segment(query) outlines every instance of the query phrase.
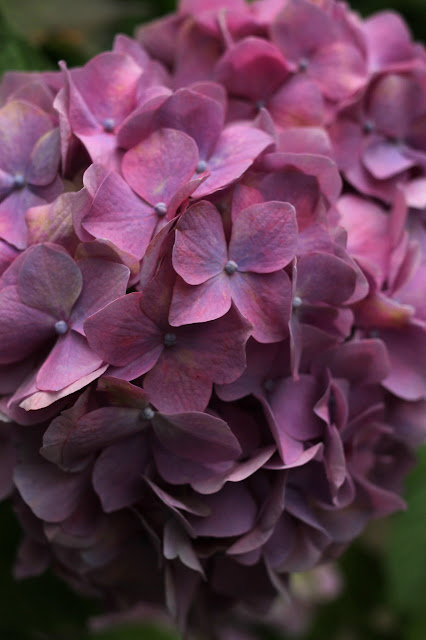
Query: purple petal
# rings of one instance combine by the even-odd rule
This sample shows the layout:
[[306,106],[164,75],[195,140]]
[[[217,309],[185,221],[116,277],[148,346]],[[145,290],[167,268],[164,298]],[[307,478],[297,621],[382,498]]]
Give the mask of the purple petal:
[[21,250],[26,248],[28,244],[28,234],[27,225],[25,219],[25,213],[31,207],[44,204],[45,200],[35,194],[28,188],[21,189],[23,190],[14,191],[0,203],[0,237]]
[[33,149],[29,159],[25,175],[27,181],[32,185],[43,186],[50,184],[58,173],[60,157],[60,142],[59,129],[57,128],[46,133],[38,140]]
[[102,357],[105,361],[115,365],[126,365],[136,360],[141,370],[140,375],[152,368],[158,359],[164,347],[162,341],[163,335],[156,325],[141,311],[140,305],[142,294],[136,293],[131,293],[116,300],[86,320],[84,324],[84,330],[91,348]]
[[415,162],[403,154],[403,149],[398,147],[397,143],[380,140],[376,140],[366,147],[363,154],[362,159],[365,166],[375,178],[381,180],[390,178],[414,166]]
[[62,249],[53,245],[41,244],[31,248],[20,270],[18,280],[18,289],[20,297],[29,306],[43,311],[61,319],[68,319],[70,312],[82,289],[82,276],[80,271],[72,258]]
[[175,270],[188,284],[195,285],[203,283],[208,279],[222,272],[228,257],[225,236],[221,216],[215,207],[207,202],[200,202],[190,207],[180,218],[176,228],[176,237],[173,252],[173,266]]
[[337,306],[348,300],[354,291],[356,278],[356,272],[342,260],[330,254],[324,253],[312,253],[299,257],[297,264],[297,280],[296,293],[302,300],[305,298],[310,302],[322,302],[328,304]]
[[272,138],[264,132],[245,125],[231,125],[224,129],[211,156],[207,161],[207,170],[212,174],[195,192],[196,197],[200,198],[226,186],[241,176],[261,153],[273,142]]
[[331,100],[339,101],[347,98],[366,85],[368,80],[365,63],[359,51],[354,47],[343,42],[335,42],[318,50],[311,58],[309,65],[309,74],[320,86],[325,96]]
[[59,337],[54,347],[40,369],[37,375],[37,387],[42,391],[59,391],[98,369],[102,363],[104,361],[90,349],[85,338],[76,332],[69,330],[67,334]]
[[254,273],[236,273],[229,277],[232,298],[241,314],[253,325],[252,335],[259,342],[265,343],[272,342],[281,342],[288,334],[288,323],[290,315],[292,294],[290,281],[285,271],[277,271],[273,273],[258,274]]
[[83,323],[86,318],[100,310],[108,304],[121,296],[125,295],[130,273],[129,269],[124,265],[100,259],[92,258],[89,258],[78,261],[78,266],[81,272],[83,279],[83,285],[81,293],[72,311],[70,318],[69,323],[73,330],[83,334]]
[[0,363],[8,364],[29,356],[45,345],[47,341],[55,336],[55,318],[45,313],[22,304],[15,287],[6,287],[0,293]]
[[320,396],[318,381],[312,376],[303,374],[299,376],[298,382],[289,377],[283,380],[276,387],[270,398],[270,405],[278,426],[279,431],[289,435],[297,440],[302,441],[320,437],[323,433],[325,424],[314,414],[314,407]]
[[124,155],[122,166],[123,175],[134,191],[152,205],[162,202],[168,205],[176,191],[191,178],[194,173],[198,160],[198,151],[195,142],[187,135],[180,131],[169,129],[160,129],[152,134]]
[[409,324],[398,330],[386,329],[380,330],[380,336],[384,341],[387,347],[391,367],[389,374],[382,383],[386,388],[396,395],[407,400],[419,400],[426,395],[426,332],[424,326]]
[[227,313],[231,306],[231,292],[227,275],[222,273],[217,276],[210,278],[201,284],[197,285],[188,285],[185,281],[178,277],[173,290],[173,296],[170,308],[169,321],[172,326],[180,326],[186,324],[199,323],[214,320],[221,317]]
[[237,458],[241,452],[238,442],[226,423],[218,418],[202,413],[181,413],[183,414],[168,415],[156,414],[153,421],[153,426],[155,434],[165,448],[178,456],[203,463],[214,463]]
[[297,245],[297,225],[294,207],[288,203],[278,202],[268,202],[263,204],[256,204],[242,211],[233,222],[232,234],[229,246],[229,257],[237,263],[239,271],[249,271],[259,273],[268,273],[280,270],[293,259]]
[[215,494],[204,496],[203,501],[211,511],[211,514],[201,519],[191,518],[192,525],[197,536],[224,537],[241,535],[251,529],[254,524],[257,512],[257,505],[248,490],[241,484],[226,484],[221,491]]

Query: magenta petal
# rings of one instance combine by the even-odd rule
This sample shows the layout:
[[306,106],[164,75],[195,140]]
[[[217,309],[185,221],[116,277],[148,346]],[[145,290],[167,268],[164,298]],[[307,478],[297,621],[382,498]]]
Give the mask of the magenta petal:
[[399,330],[386,329],[380,330],[380,337],[384,340],[387,347],[391,366],[390,372],[383,382],[383,386],[399,397],[413,401],[422,399],[426,394],[426,332],[425,327],[411,324]]
[[325,425],[314,412],[314,407],[319,398],[320,392],[318,382],[313,376],[302,374],[297,382],[291,378],[284,378],[276,387],[270,398],[270,405],[278,426],[279,431],[289,435],[299,441],[303,441],[322,436]]
[[99,368],[103,360],[90,349],[85,338],[71,329],[67,334],[59,337],[56,344],[40,369],[37,375],[37,387],[43,391],[58,391],[68,386]]
[[160,126],[183,131],[196,141],[201,159],[206,159],[212,151],[222,130],[224,122],[224,109],[217,101],[201,93],[184,88],[175,92],[158,110],[157,117]]
[[188,284],[195,285],[203,283],[208,279],[222,272],[228,257],[225,236],[221,217],[218,211],[212,204],[203,201],[192,206],[184,213],[177,224],[175,244],[173,250],[173,266],[175,270]]
[[356,340],[350,341],[328,350],[319,355],[313,367],[316,372],[318,366],[320,370],[324,370],[324,367],[328,368],[334,377],[346,378],[351,381],[361,384],[371,384],[380,382],[389,374],[391,367],[387,350],[384,343],[380,340],[374,339],[367,339],[363,340]]
[[34,147],[30,156],[25,174],[26,179],[31,185],[44,186],[50,184],[55,178],[59,168],[60,154],[60,142],[59,129],[57,128],[46,133],[39,139]]
[[191,522],[197,536],[226,537],[240,535],[250,530],[254,525],[257,512],[257,506],[253,498],[246,488],[241,484],[236,484],[228,483],[217,493],[203,497],[203,501],[211,511],[211,514],[201,519],[191,518]]
[[152,205],[162,202],[168,205],[176,191],[186,182],[190,180],[195,171],[198,160],[198,149],[192,138],[180,131],[169,129],[160,129],[146,138],[135,147],[126,153],[122,162],[122,171],[125,178],[134,191]]
[[201,284],[197,285],[188,285],[185,281],[178,277],[173,290],[173,296],[170,308],[169,321],[172,326],[179,326],[188,324],[205,322],[219,318],[226,314],[229,310],[231,306],[231,292],[227,275],[222,273],[217,276],[210,278]]
[[24,500],[35,514],[39,518],[48,522],[60,522],[72,514],[78,506],[85,490],[87,490],[88,477],[84,474],[67,474],[52,464],[43,461],[42,463],[24,464],[18,464],[15,470],[14,480],[17,487]]
[[29,207],[40,205],[45,203],[44,199],[35,194],[28,187],[18,191],[14,191],[0,202],[0,237],[21,250],[26,248],[28,244],[28,234],[27,225],[25,219],[25,214]]
[[258,274],[254,273],[236,273],[229,277],[232,297],[238,309],[242,314],[253,326],[252,336],[258,341],[263,343],[278,342],[285,338],[288,334],[288,323],[290,314],[292,294],[290,279],[284,271],[277,271],[273,273]]
[[325,96],[332,100],[342,100],[352,95],[367,84],[368,79],[365,62],[358,50],[354,47],[343,42],[335,42],[320,49],[312,56],[309,67],[309,74],[320,86]]
[[210,398],[212,389],[211,373],[203,371],[199,363],[195,362],[196,354],[188,350],[181,349],[177,351],[176,347],[172,347],[175,353],[165,349],[160,356],[156,364],[146,375],[144,381],[144,387],[152,402],[160,411],[168,413],[176,413],[190,411],[205,411]]
[[212,174],[195,192],[195,197],[200,198],[226,186],[241,176],[267,146],[273,143],[273,139],[267,134],[260,130],[245,125],[231,125],[224,129],[211,156],[207,161],[207,170]]
[[229,246],[229,258],[237,263],[239,271],[249,271],[259,273],[268,273],[277,271],[285,266],[293,259],[297,245],[297,227],[295,209],[291,204],[283,202],[267,202],[263,204],[256,204],[242,211],[234,220],[231,239]]
[[149,370],[157,361],[163,349],[162,338],[162,333],[154,323],[142,313],[140,306],[142,294],[136,293],[131,293],[116,300],[86,320],[84,324],[84,330],[91,348],[102,357],[105,361],[115,365],[126,365],[136,360],[141,370],[138,376]]
[[363,22],[362,28],[366,39],[368,50],[369,67],[372,72],[380,71],[387,68],[411,63],[414,55],[414,44],[411,39],[411,35],[409,30],[401,17],[393,11],[383,11],[372,16]]
[[54,316],[66,320],[82,289],[82,275],[74,261],[65,251],[55,245],[41,244],[31,248],[20,270],[18,280],[18,289],[20,297],[27,305],[41,310]]
[[297,263],[297,283],[296,290],[297,294],[302,300],[305,298],[310,302],[322,302],[328,304],[337,306],[348,300],[354,291],[356,279],[356,271],[342,260],[330,254],[324,253],[311,253],[300,257]]
[[[146,440],[137,435],[105,448],[97,459],[93,471],[93,487],[100,499],[103,510],[107,513],[127,507],[139,501],[146,492],[146,485],[142,477],[147,457],[147,449]],[[123,460],[127,462],[123,465]]]
[[227,50],[220,60],[215,69],[216,78],[223,84],[232,95],[246,98],[254,102],[258,100],[265,100],[283,83],[289,73],[288,65],[277,47],[266,40],[254,37],[248,37],[241,40]]
[[72,311],[69,323],[72,328],[80,333],[84,334],[83,327],[83,323],[86,318],[103,308],[111,302],[125,294],[130,274],[129,268],[121,264],[95,258],[89,258],[78,261],[78,265],[83,277],[83,287],[80,295]]
[[240,455],[241,449],[237,439],[224,421],[204,413],[193,412],[172,415],[156,414],[152,424],[157,437],[166,449],[178,456],[203,463],[212,463],[235,459]]
[[363,163],[375,178],[381,180],[390,178],[414,166],[415,162],[403,154],[402,150],[394,143],[381,140],[377,140],[368,146],[364,150],[362,158]]

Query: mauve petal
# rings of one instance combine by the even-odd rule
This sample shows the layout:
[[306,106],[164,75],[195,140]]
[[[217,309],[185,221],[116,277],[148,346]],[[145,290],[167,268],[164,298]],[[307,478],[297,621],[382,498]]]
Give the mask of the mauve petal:
[[363,164],[371,173],[375,178],[381,180],[390,178],[414,166],[415,162],[405,155],[396,143],[378,139],[373,142],[365,148],[362,157]]
[[375,72],[386,69],[397,67],[402,64],[412,62],[414,55],[414,48],[410,32],[403,20],[399,15],[391,11],[382,11],[363,21],[362,27],[364,35],[366,39],[370,72]]
[[419,400],[426,395],[426,330],[424,326],[410,324],[398,330],[386,329],[380,329],[380,336],[385,342],[388,352],[390,363],[390,373],[382,382],[384,387],[399,397],[413,401]]
[[58,173],[60,157],[60,140],[59,129],[57,128],[46,133],[38,140],[33,149],[29,158],[25,174],[26,179],[31,185],[44,186],[50,184]]
[[226,186],[241,176],[261,153],[274,141],[266,132],[248,126],[235,124],[229,126],[222,131],[212,155],[207,160],[207,170],[212,174],[195,192],[195,197],[200,198]]
[[215,68],[215,75],[218,81],[222,83],[232,95],[246,98],[252,101],[267,99],[284,81],[289,73],[288,65],[277,47],[269,42],[256,37],[247,37],[230,47],[221,58]]
[[41,367],[37,375],[37,387],[42,391],[59,391],[96,370],[104,361],[89,348],[86,338],[71,330],[64,335],[59,337],[55,345]]
[[27,305],[53,315],[60,319],[67,320],[74,304],[80,294],[82,287],[82,275],[74,261],[62,248],[47,244],[43,244],[32,247],[22,265],[18,277],[18,289],[20,297]]
[[126,381],[110,376],[103,376],[99,380],[97,386],[97,391],[107,395],[108,403],[113,406],[135,408],[142,410],[149,405],[149,400],[148,396],[143,389]]
[[124,155],[122,163],[123,176],[134,191],[152,205],[162,202],[168,205],[176,191],[192,178],[198,161],[198,150],[194,140],[184,133],[180,131],[169,129],[161,129],[153,133]]
[[229,248],[229,258],[237,263],[239,271],[261,273],[268,273],[280,270],[293,259],[297,246],[297,226],[295,210],[291,204],[284,202],[267,202],[263,204],[256,204],[242,211],[234,220]]
[[235,459],[240,455],[241,451],[238,441],[224,421],[204,413],[197,413],[193,412],[170,415],[156,414],[153,420],[153,428],[157,437],[166,449],[178,456],[203,463],[212,463]]
[[34,193],[28,187],[21,190],[14,191],[3,200],[0,204],[0,237],[21,250],[26,248],[28,243],[28,232],[25,217],[26,211],[31,207],[46,203],[45,200]]
[[[267,106],[275,124],[280,127],[300,127],[319,126],[324,123],[324,102],[320,91],[317,85],[309,79],[303,76],[295,75],[286,81],[282,88],[274,94],[268,102]],[[305,153],[309,150],[305,148]]]
[[196,536],[223,537],[235,536],[244,534],[253,527],[258,510],[255,501],[247,489],[241,484],[233,484],[227,483],[222,490],[215,494],[204,496],[203,501],[211,511],[211,514],[201,519],[190,518]]
[[227,275],[222,273],[217,276],[210,278],[201,284],[197,285],[189,285],[182,279],[177,277],[173,291],[173,296],[170,308],[169,321],[172,326],[179,326],[187,324],[206,322],[220,318],[228,312],[231,306],[231,291]]
[[91,59],[83,68],[72,71],[71,75],[74,80],[75,84],[90,110],[97,120],[101,122],[107,118],[112,118],[118,123],[126,117],[134,107],[136,102],[136,93],[142,70],[129,56],[111,52],[104,52]]
[[320,86],[325,96],[331,100],[338,101],[346,99],[365,86],[368,80],[366,65],[359,51],[354,47],[343,42],[335,42],[322,48],[314,53],[309,62],[308,73]]
[[81,293],[70,315],[69,323],[73,330],[84,335],[83,326],[84,320],[118,298],[125,295],[130,273],[130,270],[125,265],[96,258],[89,258],[78,261],[78,266],[81,272],[83,279],[83,285]]
[[314,414],[314,407],[320,396],[320,391],[318,382],[313,376],[302,374],[297,382],[291,378],[286,378],[279,382],[270,397],[270,405],[278,426],[279,431],[289,435],[297,440],[302,441],[322,436],[325,424]]
[[16,101],[10,101],[0,111],[0,168],[13,175],[17,173],[24,175],[26,167],[34,146],[41,137],[53,128],[52,120],[44,111],[26,102]]
[[179,220],[176,229],[175,243],[173,249],[173,266],[176,272],[190,285],[197,285],[222,272],[227,261],[228,255],[224,231],[221,216],[215,207],[209,203],[204,201],[193,205],[187,209]]
[[85,457],[109,446],[120,440],[141,432],[150,424],[142,417],[140,409],[116,407],[104,407],[90,412],[77,419],[74,429],[68,434],[62,448],[62,458],[70,463]]
[[303,301],[305,297],[310,302],[320,302],[338,306],[345,302],[352,294],[355,288],[356,277],[356,273],[352,267],[339,258],[330,254],[324,253],[312,253],[299,257],[297,264],[297,280],[296,293]]
[[404,139],[414,115],[421,110],[424,98],[420,84],[410,75],[387,74],[382,76],[374,86],[369,97],[369,116],[373,121],[382,134],[398,139]]
[[346,378],[350,381],[360,384],[372,384],[380,382],[388,375],[391,369],[388,352],[384,344],[381,340],[373,339],[366,339],[364,340],[352,340],[319,354],[312,367],[315,372],[323,371],[325,367],[329,369],[333,377],[342,378]]
[[126,365],[136,360],[139,364],[142,371],[139,375],[149,370],[158,359],[164,347],[162,341],[162,333],[154,323],[142,313],[140,306],[142,294],[138,293],[131,293],[116,300],[86,320],[84,324],[84,330],[91,348],[108,362],[115,365]]
[[[136,436],[128,438],[124,441],[110,446],[101,453],[94,466],[93,473],[93,486],[101,501],[103,510],[107,513],[127,507],[139,501],[147,491],[146,484],[142,477],[147,460],[146,439]],[[124,459],[126,464],[121,464]]]
[[72,193],[65,193],[50,204],[32,207],[26,211],[26,220],[28,228],[28,239],[30,245],[34,245],[49,242],[61,245],[63,247],[73,255],[78,243],[78,239],[75,233],[72,217],[72,205],[74,198]]
[[327,45],[333,40],[335,33],[335,26],[330,16],[319,6],[307,0],[288,0],[273,22],[270,28],[272,40],[280,49],[287,58],[296,62],[305,57],[307,53]]
[[167,413],[176,413],[190,411],[204,411],[210,399],[212,388],[211,374],[203,369],[196,360],[196,354],[190,350],[182,348],[177,349],[175,346],[169,349],[164,349],[154,367],[149,370],[144,379],[144,387],[154,405],[161,411]]
[[61,522],[73,513],[78,506],[85,490],[87,490],[88,478],[86,474],[67,474],[50,463],[43,461],[39,463],[25,464],[18,464],[15,469],[14,480],[19,492],[26,503],[37,517],[50,522]]
[[198,92],[183,88],[178,90],[161,106],[156,115],[159,126],[182,131],[194,139],[198,147],[200,157],[206,160],[211,153],[216,143],[224,124],[224,110],[218,102]]
[[254,273],[243,273],[237,272],[229,277],[232,298],[241,314],[253,325],[252,335],[257,341],[262,343],[279,342],[288,335],[288,323],[290,315],[292,294],[290,279],[284,271],[277,271],[273,273],[258,274]]
[[0,292],[0,363],[8,364],[29,356],[40,348],[56,335],[54,327],[55,318],[45,313],[22,304],[15,287],[7,287]]

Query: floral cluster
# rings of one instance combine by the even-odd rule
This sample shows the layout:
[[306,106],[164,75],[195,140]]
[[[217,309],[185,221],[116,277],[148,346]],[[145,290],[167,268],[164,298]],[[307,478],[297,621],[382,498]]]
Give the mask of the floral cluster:
[[111,609],[139,605],[159,610],[165,605],[181,627],[230,610],[238,603],[262,614],[287,587],[289,575],[334,560],[371,520],[402,508],[402,480],[413,463],[413,448],[425,437],[426,287],[426,54],[397,15],[386,11],[364,21],[335,0],[182,0],[176,13],[139,28],[136,40],[117,35],[112,51],[99,54],[81,68],[48,73],[6,73],[0,86],[0,324],[1,496],[13,493],[15,509],[25,533],[14,569],[18,578],[38,574],[49,566],[81,592],[103,597]]

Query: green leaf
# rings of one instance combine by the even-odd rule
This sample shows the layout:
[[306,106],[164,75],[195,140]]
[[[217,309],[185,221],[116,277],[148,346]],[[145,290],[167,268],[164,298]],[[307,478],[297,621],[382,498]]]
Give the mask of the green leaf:
[[6,20],[0,9],[0,77],[5,71],[14,70],[41,70],[53,68],[46,58],[17,35]]
[[392,604],[402,612],[411,615],[424,616],[426,585],[426,568],[425,553],[426,531],[426,447],[419,452],[418,465],[410,476],[407,483],[406,498],[408,506],[407,511],[394,517],[389,537],[385,547],[385,554],[384,558],[388,579],[389,596]]
[[90,638],[90,640],[178,640],[178,636],[170,632],[168,632],[152,625],[133,625],[128,625],[120,626],[110,630],[94,634]]

